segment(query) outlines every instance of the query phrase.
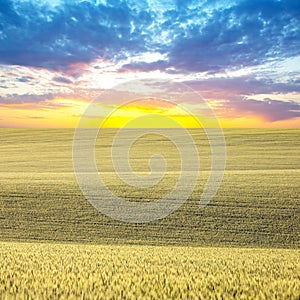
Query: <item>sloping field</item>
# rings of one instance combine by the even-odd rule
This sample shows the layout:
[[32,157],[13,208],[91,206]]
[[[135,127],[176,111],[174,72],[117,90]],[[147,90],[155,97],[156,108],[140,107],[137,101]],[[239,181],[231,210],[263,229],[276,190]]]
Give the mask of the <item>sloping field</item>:
[[[223,182],[215,198],[207,207],[200,209],[198,203],[209,174],[211,158],[208,142],[203,132],[196,130],[191,131],[200,153],[201,169],[195,190],[182,207],[164,219],[146,224],[129,224],[113,220],[97,211],[86,201],[77,184],[72,166],[72,130],[23,130],[1,129],[0,137],[0,299],[299,299],[299,200],[300,196],[299,177],[300,173],[299,140],[300,130],[226,130],[227,152],[227,166]],[[173,188],[180,173],[180,162],[177,149],[162,137],[148,135],[134,144],[129,154],[134,171],[145,175],[149,171],[148,160],[151,155],[159,153],[164,154],[168,167],[166,175],[155,187],[137,190],[123,183],[114,172],[111,160],[111,146],[114,130],[103,130],[97,142],[96,157],[100,174],[108,187],[117,195],[132,201],[152,201],[165,195]]]
[[[273,130],[235,129],[225,130],[227,149],[227,167],[223,182],[214,200],[205,208],[199,209],[198,202],[209,173],[210,163],[210,150],[204,133],[199,130],[190,130],[199,148],[201,163],[200,177],[197,186],[190,198],[181,208],[164,219],[146,224],[128,224],[113,220],[94,209],[84,198],[76,182],[72,165],[72,148],[73,130],[54,130],[0,129],[0,238],[4,241],[57,241],[128,244],[217,246],[266,247],[299,248],[300,158],[300,130]],[[97,163],[108,186],[118,195],[134,201],[149,201],[160,197],[173,187],[180,170],[180,162],[176,148],[163,138],[154,135],[143,138],[135,144],[130,154],[134,168],[138,173],[147,171],[148,160],[152,153],[165,153],[169,171],[157,187],[136,191],[122,183],[114,173],[110,159],[110,145],[115,131],[107,129],[100,132],[97,147]]]

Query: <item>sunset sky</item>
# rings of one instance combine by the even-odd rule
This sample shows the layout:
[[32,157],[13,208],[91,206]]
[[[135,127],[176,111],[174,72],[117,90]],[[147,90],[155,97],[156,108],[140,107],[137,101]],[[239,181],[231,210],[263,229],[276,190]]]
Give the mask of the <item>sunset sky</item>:
[[[75,127],[90,102],[106,91],[116,89],[117,85],[136,79],[155,79],[161,88],[161,97],[165,98],[163,83],[167,80],[184,84],[194,90],[210,105],[223,127],[255,127],[300,128],[300,2],[295,0],[278,1],[266,0],[227,1],[159,0],[91,0],[87,1],[69,0],[0,0],[0,127],[29,128]],[[148,112],[171,116],[187,127],[196,126],[183,111],[175,98],[167,109],[161,101],[133,102],[124,109],[116,96],[99,103],[100,111],[115,109],[115,116],[108,124],[113,127],[123,126],[124,121]],[[186,99],[186,104],[192,114],[198,116],[200,104],[197,100]],[[149,126],[160,124],[158,120],[149,118]]]

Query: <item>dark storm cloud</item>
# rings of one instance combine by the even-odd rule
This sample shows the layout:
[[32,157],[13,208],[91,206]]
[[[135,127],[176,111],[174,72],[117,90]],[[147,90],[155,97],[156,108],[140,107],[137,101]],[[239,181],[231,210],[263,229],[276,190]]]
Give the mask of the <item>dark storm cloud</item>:
[[[229,67],[239,67],[257,65],[273,59],[279,59],[299,55],[300,43],[300,1],[251,0],[234,2],[228,7],[221,1],[161,1],[159,8],[144,1],[119,0],[109,1],[104,5],[86,1],[66,1],[56,7],[43,5],[28,1],[1,0],[0,11],[0,63],[40,67],[57,70],[65,70],[71,65],[79,62],[88,63],[99,57],[116,60],[146,51],[155,51],[166,55],[167,60],[151,63],[133,62],[124,66],[125,69],[150,70],[173,68],[181,72],[205,71],[216,72]],[[169,37],[165,40],[161,38],[165,33]]]

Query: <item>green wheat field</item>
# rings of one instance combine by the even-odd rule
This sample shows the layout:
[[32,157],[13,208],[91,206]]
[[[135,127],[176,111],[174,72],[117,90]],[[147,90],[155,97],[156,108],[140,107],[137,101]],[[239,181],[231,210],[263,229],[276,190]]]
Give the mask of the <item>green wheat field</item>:
[[[182,207],[164,219],[144,224],[132,224],[115,221],[97,211],[83,196],[76,182],[72,161],[72,144],[74,129],[43,130],[23,129],[0,129],[0,299],[300,299],[300,236],[299,232],[300,202],[300,129],[224,129],[227,148],[227,166],[222,184],[213,201],[205,208],[199,208],[198,203],[209,174],[211,158],[209,144],[203,131],[195,129],[190,130],[200,153],[201,169],[196,188],[187,201]],[[165,138],[153,134],[147,135],[135,143],[130,152],[130,159],[134,170],[143,174],[148,172],[148,158],[158,152],[164,155],[168,166],[166,175],[157,186],[138,190],[123,183],[114,172],[111,160],[111,144],[116,130],[103,128],[98,136],[96,154],[100,175],[113,192],[129,201],[152,201],[163,196],[174,187],[180,172],[180,156],[174,145]]]

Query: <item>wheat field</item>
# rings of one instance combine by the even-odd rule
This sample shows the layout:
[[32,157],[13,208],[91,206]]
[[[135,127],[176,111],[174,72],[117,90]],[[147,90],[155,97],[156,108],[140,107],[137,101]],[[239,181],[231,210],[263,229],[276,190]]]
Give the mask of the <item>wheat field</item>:
[[10,299],[17,295],[19,299],[296,299],[300,292],[299,285],[299,250],[218,248],[146,246],[78,245],[71,244],[9,243],[0,243],[0,262],[1,268],[0,291],[1,299]]
[[[261,129],[225,130],[227,149],[227,166],[222,184],[213,201],[203,209],[198,208],[198,202],[209,173],[210,163],[209,145],[202,132],[192,130],[201,158],[201,169],[196,188],[184,205],[166,218],[146,224],[129,224],[113,220],[97,211],[85,199],[76,182],[72,164],[72,146],[73,130],[50,130],[0,129],[0,299],[12,299],[170,299],[299,299],[299,250],[300,158],[299,154],[300,130],[273,130]],[[102,168],[104,179],[111,190],[130,201],[152,201],[167,192],[176,181],[180,166],[174,146],[163,139],[151,135],[135,144],[130,155],[135,171],[144,172],[147,168],[147,158],[160,149],[165,156],[169,167],[165,177],[157,187],[138,191],[122,183],[111,167],[109,145],[115,131],[105,130],[96,144],[97,163]]]

